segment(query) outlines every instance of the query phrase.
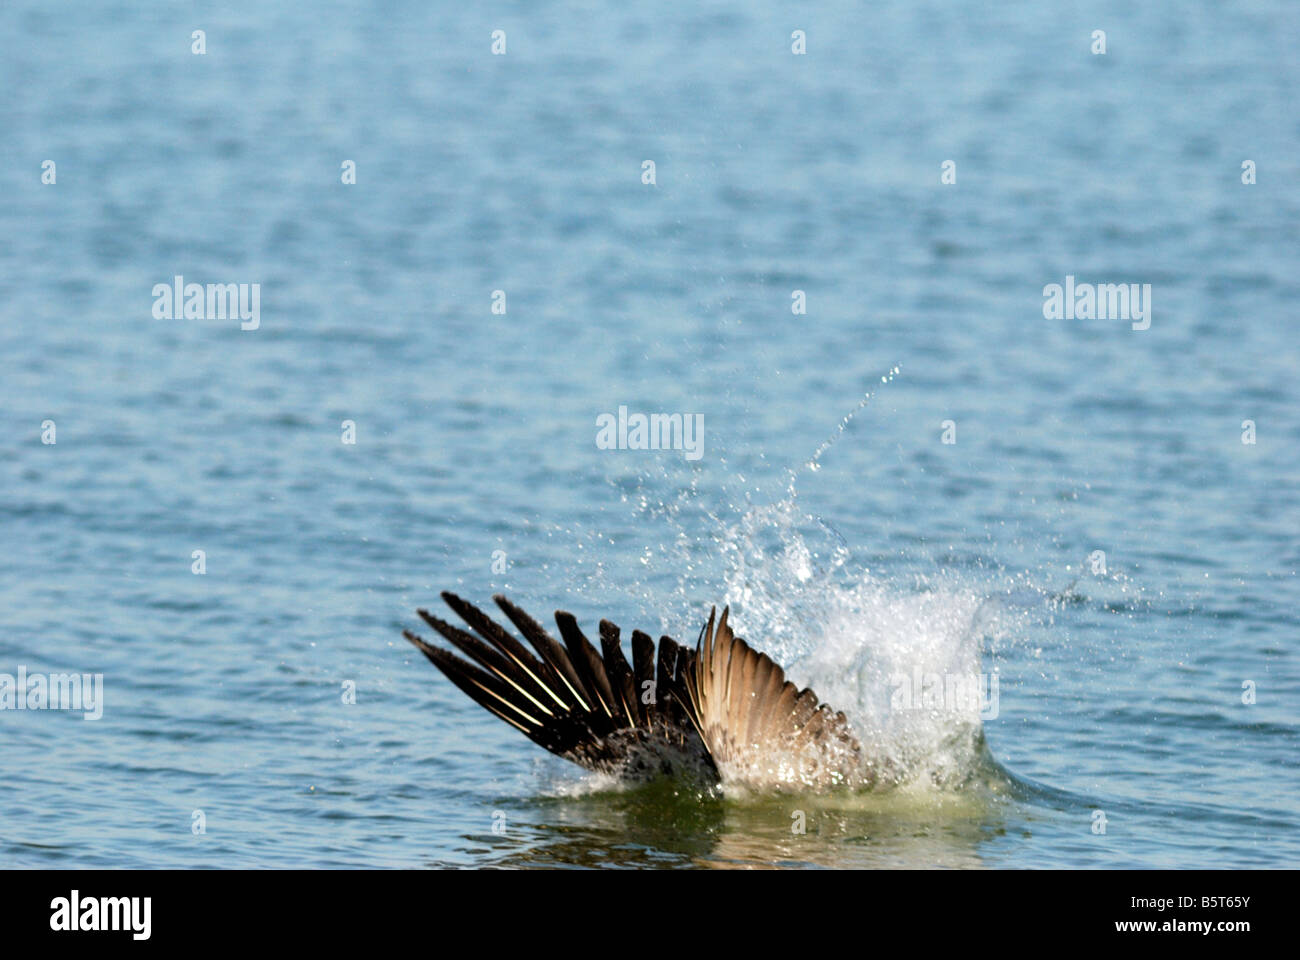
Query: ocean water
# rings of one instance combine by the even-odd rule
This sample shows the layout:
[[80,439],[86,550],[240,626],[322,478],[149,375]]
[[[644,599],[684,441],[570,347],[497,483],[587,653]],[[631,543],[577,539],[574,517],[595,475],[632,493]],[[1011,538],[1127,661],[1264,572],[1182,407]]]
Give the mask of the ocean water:
[[[12,867],[706,866],[927,867],[1279,867],[1300,865],[1300,567],[1299,65],[1300,11],[1290,2],[696,4],[674,10],[577,3],[228,5],[195,11],[174,4],[4,3],[0,13],[0,674],[102,673],[103,713],[0,709],[0,864]],[[557,608],[692,642],[711,605],[729,603],[736,630],[848,716],[893,778],[874,792],[700,795],[672,784],[624,790],[547,755],[462,696],[399,635],[446,588],[481,604],[503,591],[541,619]],[[600,449],[595,419],[619,409],[703,416],[701,452]],[[1116,319],[1045,319],[1045,285],[1150,283],[1149,329]],[[257,330],[228,317],[155,318],[153,288],[185,281],[260,285]],[[995,709],[899,703],[897,678],[980,675]]]

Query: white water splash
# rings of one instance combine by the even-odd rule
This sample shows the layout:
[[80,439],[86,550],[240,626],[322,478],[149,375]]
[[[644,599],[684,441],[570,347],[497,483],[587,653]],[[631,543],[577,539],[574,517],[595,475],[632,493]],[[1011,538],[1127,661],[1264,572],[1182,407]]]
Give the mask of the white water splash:
[[[649,569],[632,590],[645,618],[660,619],[662,630],[689,644],[708,613],[707,603],[729,604],[735,631],[786,668],[788,680],[813,689],[822,701],[847,715],[862,745],[869,778],[882,786],[951,790],[965,786],[988,772],[980,704],[946,702],[928,705],[914,683],[912,703],[899,702],[900,678],[982,680],[991,693],[991,676],[982,667],[985,642],[1011,638],[1020,623],[1012,608],[987,601],[1006,589],[977,571],[898,577],[853,566],[851,548],[829,524],[801,509],[795,485],[802,473],[818,471],[821,458],[844,434],[848,425],[877,394],[871,390],[839,423],[837,429],[790,478],[785,498],[771,504],[731,507],[742,512],[723,517],[706,505],[694,482],[674,502],[653,504],[643,497],[637,505],[640,524],[666,526],[657,551],[647,549],[641,563]],[[622,592],[598,569],[595,583],[607,596]],[[662,574],[671,570],[676,586],[673,597],[664,597]],[[900,372],[896,366],[880,379],[886,385]]]
[[981,771],[984,748],[979,704],[958,703],[924,706],[919,695],[910,703],[901,703],[899,678],[976,678],[981,672],[983,639],[1005,634],[1005,613],[984,603],[988,592],[950,575],[897,584],[865,572],[850,572],[850,553],[842,541],[827,546],[816,542],[832,535],[818,519],[802,513],[794,497],[749,512],[737,524],[722,531],[716,546],[725,561],[723,593],[738,633],[783,665],[793,683],[813,688],[821,699],[848,716],[861,742],[867,761],[880,784],[926,783],[948,788],[962,785]]
[[[804,464],[802,468],[810,472],[820,471],[822,457],[840,438],[857,415],[875,398],[878,388],[866,392],[855,407],[841,419],[834,432],[816,449],[811,457]],[[880,381],[882,385],[888,385],[901,371],[901,366],[895,365],[886,374],[881,376]],[[791,471],[789,493],[792,499],[795,495],[799,471]]]

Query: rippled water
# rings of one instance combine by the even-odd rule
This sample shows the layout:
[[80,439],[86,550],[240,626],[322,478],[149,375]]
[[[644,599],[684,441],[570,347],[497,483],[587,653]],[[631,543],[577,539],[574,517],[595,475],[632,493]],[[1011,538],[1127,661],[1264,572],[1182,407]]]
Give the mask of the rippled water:
[[[0,417],[0,672],[102,672],[103,719],[50,711],[1,711],[0,854],[6,866],[828,865],[833,866],[1295,866],[1300,862],[1297,478],[1298,25],[1294,4],[875,4],[840,10],[711,3],[669,12],[592,5],[248,4],[197,14],[170,4],[59,6],[12,0],[0,10]],[[540,617],[556,607],[692,641],[710,605],[731,602],[736,629],[845,711],[905,783],[869,794],[696,797],[662,786],[619,792],[548,756],[465,699],[399,637],[446,587],[480,603],[502,590]],[[998,676],[997,717],[894,709],[887,683],[917,668]],[[597,448],[595,417],[618,409],[704,415],[704,456]],[[222,319],[155,320],[152,288],[179,275],[196,282],[261,284],[260,330]],[[1152,322],[1043,319],[1043,287],[1065,279],[1152,284]],[[811,469],[804,466],[868,390],[876,393]],[[1089,53],[1093,29],[1107,30],[1108,53]],[[806,30],[808,55],[791,55],[792,30]],[[506,55],[490,54],[492,30],[507,31]],[[792,290],[806,291],[807,315],[791,314]]]

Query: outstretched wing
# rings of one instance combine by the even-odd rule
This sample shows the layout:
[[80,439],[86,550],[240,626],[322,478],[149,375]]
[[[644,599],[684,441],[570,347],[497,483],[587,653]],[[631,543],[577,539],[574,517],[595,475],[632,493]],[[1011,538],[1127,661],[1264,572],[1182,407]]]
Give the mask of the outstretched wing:
[[633,664],[629,664],[622,650],[619,627],[608,621],[600,622],[601,655],[588,640],[571,614],[559,610],[555,616],[563,646],[529,615],[502,596],[493,599],[535,652],[480,610],[448,591],[441,597],[472,630],[473,634],[420,610],[420,617],[463,655],[464,659],[406,630],[403,634],[472,699],[548,750],[592,770],[639,778],[662,774],[693,774],[714,781],[718,775],[688,708],[687,679],[694,666],[695,653],[662,636],[656,653],[654,640],[638,630],[632,634]]
[[687,676],[687,689],[692,711],[705,744],[724,781],[759,787],[790,785],[823,787],[857,782],[862,766],[861,749],[843,712],[832,712],[810,689],[798,690],[771,658],[752,649],[743,639],[735,636],[728,623],[729,608],[725,608],[715,628],[715,610],[711,614],[699,644],[693,670]]
[[653,639],[638,630],[632,633],[633,663],[627,663],[617,625],[601,620],[599,653],[570,614],[560,610],[554,615],[563,644],[503,595],[493,599],[533,650],[484,613],[450,592],[441,597],[474,632],[470,633],[419,609],[419,616],[459,652],[461,657],[406,630],[403,634],[472,699],[550,751],[592,770],[638,779],[661,775],[691,775],[709,782],[722,781],[763,788],[787,785],[820,788],[861,782],[862,751],[843,712],[832,712],[810,689],[798,690],[771,658],[754,650],[730,629],[726,607],[716,625],[714,609],[693,652],[662,636],[656,650]]

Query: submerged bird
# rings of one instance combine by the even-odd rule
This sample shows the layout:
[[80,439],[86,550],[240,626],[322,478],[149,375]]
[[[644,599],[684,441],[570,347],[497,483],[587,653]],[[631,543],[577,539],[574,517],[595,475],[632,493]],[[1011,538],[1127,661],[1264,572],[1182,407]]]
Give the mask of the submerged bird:
[[820,788],[869,783],[860,747],[843,712],[834,712],[809,689],[797,690],[779,665],[735,635],[728,623],[729,609],[711,611],[693,650],[663,635],[657,647],[650,636],[638,630],[631,635],[632,663],[623,654],[619,627],[607,620],[599,622],[600,654],[587,639],[570,613],[554,613],[563,645],[521,609],[499,594],[494,600],[535,652],[479,609],[448,591],[441,597],[477,636],[419,609],[420,618],[468,658],[468,661],[405,630],[403,635],[472,699],[544,748],[587,769],[635,782],[663,776],[688,778],[707,785],[741,785],[759,789],[784,786]]

